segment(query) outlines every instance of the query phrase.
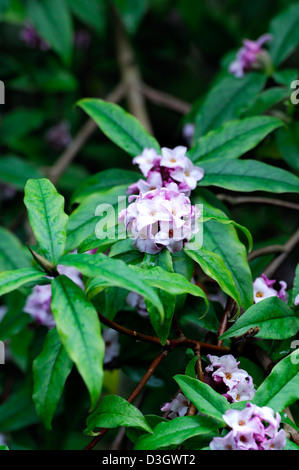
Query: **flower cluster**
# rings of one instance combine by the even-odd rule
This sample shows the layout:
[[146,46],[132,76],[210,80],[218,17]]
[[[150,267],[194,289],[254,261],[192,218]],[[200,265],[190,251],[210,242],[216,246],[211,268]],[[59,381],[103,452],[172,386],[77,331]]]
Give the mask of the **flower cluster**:
[[190,241],[192,235],[198,232],[199,228],[197,222],[200,215],[200,211],[196,206],[192,206],[189,198],[178,191],[178,186],[174,183],[170,183],[167,188],[156,189],[134,196],[129,196],[129,204],[128,208],[121,211],[118,219],[119,223],[124,223],[129,234],[134,240],[133,246],[142,252],[146,252],[150,254],[155,254],[161,251],[164,246],[171,252],[176,252],[181,250],[186,242]]
[[[47,284],[43,285],[38,285],[33,288],[32,293],[28,297],[25,304],[24,308],[24,312],[29,314],[38,324],[43,325],[51,329],[55,327],[55,322],[51,308],[52,292],[52,288],[51,284]],[[84,286],[80,273],[76,268],[59,265],[57,267],[57,271],[61,274],[65,275],[78,285],[83,290]]]
[[280,287],[280,291],[278,291],[272,287],[276,282],[276,280],[272,280],[268,279],[266,275],[262,274],[261,277],[256,278],[253,284],[254,300],[255,303],[267,298],[275,296],[286,302],[287,302],[288,298],[288,294],[286,291],[287,285],[285,281],[279,281]]
[[229,354],[221,357],[209,355],[207,357],[211,363],[205,369],[205,382],[207,383],[218,392],[227,398],[229,402],[234,402],[247,400],[251,400],[255,393],[252,377],[244,370],[238,367],[239,364],[233,356]]
[[244,410],[228,410],[222,417],[231,430],[225,437],[216,437],[210,442],[210,450],[281,450],[285,447],[286,441],[286,435],[283,429],[279,429],[281,418],[279,414],[274,415],[274,411],[268,407],[259,407],[248,402]]
[[144,148],[143,153],[133,159],[133,164],[138,164],[141,171],[147,179],[146,181],[141,179],[129,187],[128,194],[134,194],[143,193],[158,188],[167,187],[174,182],[178,184],[178,190],[188,196],[190,196],[191,190],[195,189],[198,181],[202,179],[204,175],[203,169],[194,165],[186,155],[187,148],[183,146],[178,146],[173,149],[162,148],[161,152],[161,156],[153,149]]
[[238,51],[236,59],[230,64],[229,69],[230,73],[234,75],[239,78],[243,77],[246,72],[254,68],[259,68],[263,60],[264,62],[268,55],[266,51],[261,47],[268,41],[272,40],[272,36],[269,34],[265,34],[255,41],[250,40],[246,39],[243,42],[243,47]]
[[170,419],[173,419],[177,417],[180,417],[185,416],[188,410],[189,404],[190,406],[190,402],[181,392],[177,394],[177,395],[171,402],[164,404],[162,408],[161,407],[161,411],[165,412],[169,412],[168,416],[166,416]]

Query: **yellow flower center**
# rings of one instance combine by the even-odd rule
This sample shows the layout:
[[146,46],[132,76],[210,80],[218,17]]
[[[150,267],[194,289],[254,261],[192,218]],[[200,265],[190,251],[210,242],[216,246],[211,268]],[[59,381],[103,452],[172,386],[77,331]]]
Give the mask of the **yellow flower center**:
[[259,298],[263,297],[263,294],[260,290],[258,293],[257,291],[256,297],[260,297]]

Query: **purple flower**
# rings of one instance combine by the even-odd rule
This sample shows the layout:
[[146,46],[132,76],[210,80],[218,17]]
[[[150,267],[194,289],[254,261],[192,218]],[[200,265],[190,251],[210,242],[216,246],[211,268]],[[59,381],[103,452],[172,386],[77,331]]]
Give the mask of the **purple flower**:
[[20,38],[27,46],[28,47],[34,49],[39,49],[43,51],[47,51],[50,49],[50,45],[43,39],[40,37],[33,25],[27,23],[22,29],[20,32]]
[[16,194],[17,193],[16,189],[12,186],[8,184],[0,182],[0,201],[12,199]]
[[210,444],[210,450],[281,450],[285,447],[286,441],[286,435],[283,429],[279,430],[281,419],[280,415],[268,407],[259,407],[248,402],[246,406],[243,410],[237,410],[231,409],[225,412],[223,416],[224,422],[232,429],[226,436],[213,438]]
[[295,306],[299,305],[299,294],[297,294],[295,298],[294,303]]
[[74,44],[76,48],[81,49],[87,49],[91,42],[91,36],[88,30],[79,30],[75,32],[74,39]]
[[190,402],[182,393],[178,393],[178,394],[171,402],[164,404],[162,408],[161,407],[161,411],[165,412],[169,412],[168,417],[169,419],[173,419],[177,417],[181,417],[186,415]]
[[182,133],[183,137],[186,141],[189,147],[193,146],[192,145],[192,142],[195,131],[195,125],[192,123],[187,123],[183,126]]
[[129,196],[129,207],[120,212],[118,219],[119,223],[123,223],[126,227],[130,237],[134,239],[133,246],[143,252],[154,254],[160,252],[164,245],[171,252],[180,251],[183,247],[199,229],[197,223],[200,213],[196,207],[191,205],[190,200],[184,194],[179,192],[178,187],[175,183],[170,183],[167,188],[156,189],[145,193],[141,193],[137,196]]
[[211,363],[205,369],[205,381],[213,388],[228,399],[229,402],[243,401],[252,399],[255,393],[252,377],[244,370],[238,368],[239,364],[233,356],[230,354],[221,357],[209,355],[207,357]]
[[129,186],[127,194],[137,194],[147,192],[153,189],[160,189],[164,187],[168,188],[173,183],[177,183],[177,191],[181,192],[189,197],[192,189],[196,187],[198,182],[204,177],[204,171],[202,168],[195,166],[186,155],[187,148],[183,146],[178,146],[173,149],[166,148],[162,148],[162,156],[159,156],[154,149],[144,149],[141,155],[134,158],[132,163],[137,164],[147,180],[145,181],[141,179],[136,183]]
[[254,300],[255,304],[256,303],[266,298],[275,296],[279,298],[285,302],[287,302],[288,298],[288,293],[286,292],[287,284],[283,281],[279,281],[280,286],[280,290],[278,291],[272,287],[276,282],[276,280],[271,280],[266,277],[263,273],[260,277],[256,278],[253,284]]
[[50,128],[46,134],[45,138],[47,143],[55,150],[59,151],[63,149],[69,145],[72,141],[72,137],[70,133],[70,123],[67,121],[63,121],[58,124]]
[[129,306],[136,309],[138,313],[141,317],[148,317],[148,313],[144,299],[142,296],[134,292],[130,292],[127,297],[126,300]]
[[108,329],[104,329],[102,336],[104,340],[105,344],[105,349],[104,364],[108,364],[108,363],[112,362],[112,360],[118,357],[120,348],[119,340],[119,336],[117,332],[110,328],[106,328]]
[[255,41],[244,39],[243,43],[243,47],[238,51],[236,59],[230,64],[229,69],[230,73],[234,75],[239,78],[243,77],[245,73],[249,71],[254,68],[258,68],[261,64],[261,60],[267,56],[267,52],[261,47],[268,41],[272,40],[272,36],[269,34],[265,34]]

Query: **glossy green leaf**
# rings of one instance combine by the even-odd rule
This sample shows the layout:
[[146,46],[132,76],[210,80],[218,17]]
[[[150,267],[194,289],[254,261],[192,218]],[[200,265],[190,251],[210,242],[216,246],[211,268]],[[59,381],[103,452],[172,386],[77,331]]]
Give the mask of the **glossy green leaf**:
[[299,192],[299,178],[291,173],[284,170],[259,161],[251,160],[228,160],[216,159],[209,161],[202,161],[200,165],[204,169],[205,173],[204,177],[199,183],[200,186],[215,186],[235,191],[249,192],[254,191],[266,191],[276,193]]
[[1,296],[19,288],[22,286],[31,282],[41,280],[45,278],[45,273],[34,268],[22,268],[17,270],[9,271],[5,271],[0,274],[0,296]]
[[269,31],[273,35],[273,40],[269,44],[269,49],[271,57],[275,66],[280,65],[293,51],[299,43],[299,31],[298,27],[299,19],[299,12],[298,5],[296,2],[291,5],[285,10],[280,13],[271,21]]
[[101,335],[100,324],[96,310],[90,302],[88,302],[82,289],[68,278],[64,276],[60,276],[55,278],[52,284],[52,301],[51,306],[56,324],[57,330],[62,343],[68,355],[75,364],[86,385],[90,395],[91,401],[91,408],[95,407],[100,396],[102,387],[103,374],[104,342]]
[[169,446],[178,446],[191,437],[207,434],[216,429],[219,423],[216,423],[212,420],[202,416],[182,416],[167,422],[162,422],[155,426],[153,430],[153,434],[140,436],[135,445],[134,450],[154,450],[162,448],[169,448]]
[[239,157],[256,146],[270,133],[284,124],[276,118],[268,116],[256,116],[247,118],[237,121],[233,121],[226,123],[217,129],[210,132],[196,141],[194,146],[188,153],[189,158],[196,164],[200,165],[202,161],[217,159],[227,160],[234,159]]
[[27,208],[30,223],[40,248],[41,254],[49,261],[56,264],[60,256],[64,253],[66,240],[66,229],[68,221],[68,217],[64,211],[64,200],[63,196],[59,195],[52,183],[48,180],[44,178],[43,179],[31,180],[28,181],[25,188],[25,196],[24,201]]
[[160,152],[160,147],[156,140],[146,132],[146,131],[136,118],[128,113],[119,106],[115,104],[106,102],[99,99],[82,99],[78,104],[97,124],[105,135],[116,144],[131,155],[134,156],[141,154],[144,148],[153,148],[158,152]]
[[113,395],[109,395],[104,397],[103,397],[99,405],[96,409],[87,419],[87,427],[84,432],[87,434],[96,434],[92,431],[100,427],[113,428],[121,426],[130,427],[141,429],[149,433],[152,433],[152,429],[148,424],[141,412],[134,406],[124,399],[119,396]]
[[7,401],[6,401],[0,405],[0,433],[6,433],[19,430],[40,422],[40,420],[35,410],[31,396],[31,388],[24,384],[11,394]]
[[0,227],[0,271],[7,271],[12,270],[30,266],[31,262],[31,257],[28,250],[24,248],[18,238],[12,233],[8,230],[3,227]]
[[46,428],[52,430],[51,422],[56,409],[61,397],[66,380],[71,371],[73,364],[62,345],[56,329],[56,327],[48,332],[41,352],[33,362],[33,377],[34,383],[33,396],[33,400],[38,414],[44,423]]
[[193,403],[199,412],[216,420],[220,423],[224,423],[222,418],[224,413],[229,409],[229,404],[226,398],[215,391],[207,384],[197,379],[182,375],[176,375],[174,378],[181,389],[183,394]]
[[253,403],[259,406],[268,406],[276,411],[281,412],[287,407],[299,399],[299,364],[298,351],[295,351],[277,363],[269,375],[259,387],[253,399]]
[[22,190],[23,192],[25,186],[28,179],[36,178],[40,178],[42,176],[37,169],[29,162],[16,156],[10,155],[1,158],[0,163],[0,180],[11,185],[18,190]]
[[105,23],[106,15],[105,6],[105,2],[97,0],[68,0],[68,4],[71,10],[76,17],[81,21],[95,30],[99,34],[103,34],[105,30]]
[[286,339],[296,334],[299,330],[299,318],[283,301],[276,297],[269,297],[251,306],[221,337],[222,339],[240,335],[257,326],[261,329],[256,336],[266,339]]

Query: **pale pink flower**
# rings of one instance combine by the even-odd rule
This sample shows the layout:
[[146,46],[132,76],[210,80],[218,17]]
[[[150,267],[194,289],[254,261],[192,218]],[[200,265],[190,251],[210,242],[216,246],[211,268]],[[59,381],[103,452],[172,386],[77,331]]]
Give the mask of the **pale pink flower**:
[[266,53],[262,47],[268,41],[272,40],[272,36],[269,34],[263,34],[259,39],[255,41],[244,39],[243,46],[237,53],[236,61],[235,59],[229,66],[229,71],[234,75],[239,78],[243,77],[245,73],[259,66],[259,59],[265,55]]
[[145,177],[147,177],[150,170],[159,163],[161,158],[153,148],[145,148],[142,153],[141,155],[134,157],[133,162],[133,164],[138,164],[140,169]]

